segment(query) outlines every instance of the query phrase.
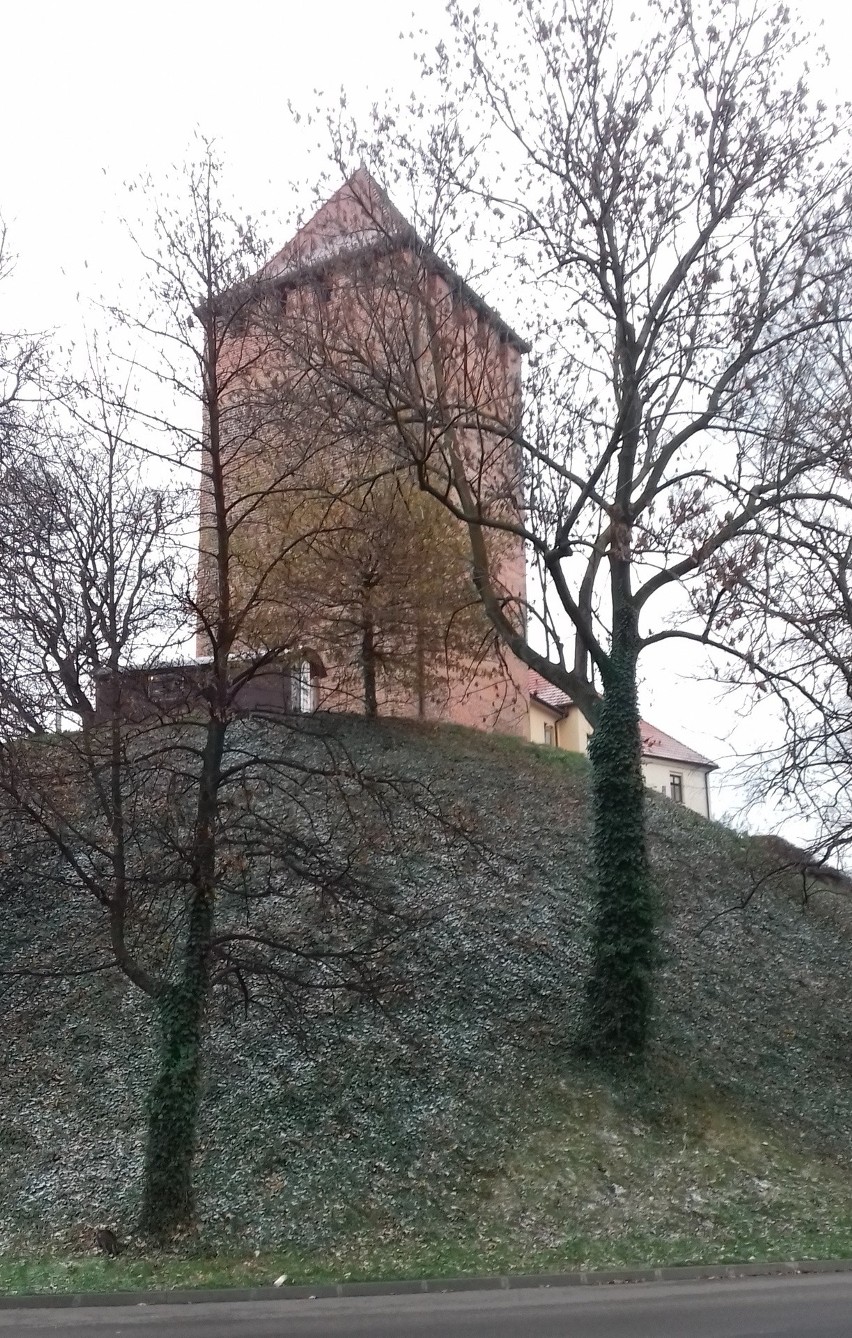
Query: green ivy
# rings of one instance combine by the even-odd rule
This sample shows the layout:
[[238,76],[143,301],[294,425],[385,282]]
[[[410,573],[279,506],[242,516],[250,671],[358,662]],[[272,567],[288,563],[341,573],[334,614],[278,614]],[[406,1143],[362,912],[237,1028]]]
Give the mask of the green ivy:
[[142,1231],[159,1238],[167,1238],[192,1225],[195,1214],[193,1170],[201,1096],[203,1022],[209,984],[207,953],[212,928],[214,900],[208,886],[202,885],[193,896],[181,980],[169,986],[159,999],[160,1069],[148,1102],[148,1125],[141,1222]]
[[645,790],[641,764],[641,750],[636,677],[638,641],[631,615],[627,612],[615,623],[611,654],[599,717],[588,748],[592,769],[593,843],[597,893],[592,931],[592,966],[587,992],[587,1034],[591,1050],[605,1058],[641,1054],[647,1041],[653,996],[653,976],[656,959],[656,907],[648,866],[645,829]]
[[199,998],[198,981],[186,980],[169,988],[159,1000],[160,1050],[160,1071],[149,1097],[147,1140],[141,1225],[143,1231],[159,1238],[167,1238],[193,1221],[195,1204],[192,1175],[200,1097],[201,1075],[201,1029],[204,1003],[203,988]]

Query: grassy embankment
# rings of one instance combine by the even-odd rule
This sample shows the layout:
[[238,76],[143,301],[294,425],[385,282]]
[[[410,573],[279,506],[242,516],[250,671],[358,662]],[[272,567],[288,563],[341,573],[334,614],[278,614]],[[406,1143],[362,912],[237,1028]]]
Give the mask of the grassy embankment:
[[[465,848],[435,840],[399,869],[409,895],[436,912],[412,951],[407,988],[388,1017],[364,1008],[313,1021],[307,1050],[267,1015],[213,1017],[205,1121],[199,1160],[201,1219],[198,1236],[170,1254],[154,1254],[132,1238],[143,1131],[141,1110],[151,1058],[145,1003],[110,975],[23,991],[11,1002],[9,1049],[1,1078],[0,1290],[17,1291],[267,1283],[282,1273],[297,1281],[852,1255],[852,1208],[848,1201],[852,1084],[848,1068],[852,1016],[847,905],[835,892],[814,889],[803,907],[800,880],[770,872],[764,849],[657,798],[649,803],[653,864],[666,914],[654,1048],[643,1074],[609,1074],[580,1063],[575,1054],[585,955],[589,886],[585,837],[586,770],[583,761],[463,731],[344,723],[348,749],[373,772],[424,785],[472,839]],[[23,960],[36,934],[20,879],[7,891],[7,959]],[[48,904],[37,932],[85,934],[85,910]],[[103,1221],[131,1240],[127,1254],[111,1262],[92,1254],[91,1229]]]

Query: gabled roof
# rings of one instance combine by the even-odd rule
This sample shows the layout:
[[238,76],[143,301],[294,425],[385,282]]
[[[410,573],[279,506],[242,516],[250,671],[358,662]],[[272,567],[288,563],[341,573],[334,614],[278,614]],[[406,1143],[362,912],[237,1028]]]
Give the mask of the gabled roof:
[[412,249],[434,271],[460,292],[462,299],[492,324],[503,338],[524,354],[531,347],[456,273],[424,242],[363,165],[339,188],[264,267],[261,277],[275,283],[304,277],[336,262],[377,253],[387,253],[405,247]]
[[536,670],[528,669],[528,687],[529,695],[559,714],[565,714],[573,703],[569,695],[543,678]]
[[[717,769],[717,764],[646,721],[640,719],[640,729],[643,757],[652,758],[697,766],[708,770]],[[560,716],[564,716],[574,703],[568,694],[551,684],[536,671],[528,670],[528,688],[530,697]]]
[[640,724],[643,756],[694,765],[708,770],[717,768],[717,764],[672,737],[663,731],[642,720]]

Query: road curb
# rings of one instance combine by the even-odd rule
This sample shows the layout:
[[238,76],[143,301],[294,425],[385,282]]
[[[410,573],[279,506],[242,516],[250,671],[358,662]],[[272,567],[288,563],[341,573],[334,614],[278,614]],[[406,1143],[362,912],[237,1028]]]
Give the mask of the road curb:
[[78,1293],[8,1294],[0,1297],[0,1310],[47,1308],[51,1309],[88,1307],[187,1305],[200,1303],[332,1299],[504,1290],[616,1285],[655,1282],[704,1281],[812,1274],[852,1272],[852,1259],[802,1261],[604,1270],[588,1270],[550,1274],[506,1275],[408,1280],[244,1288],[200,1288],[166,1291],[131,1291],[111,1293]]

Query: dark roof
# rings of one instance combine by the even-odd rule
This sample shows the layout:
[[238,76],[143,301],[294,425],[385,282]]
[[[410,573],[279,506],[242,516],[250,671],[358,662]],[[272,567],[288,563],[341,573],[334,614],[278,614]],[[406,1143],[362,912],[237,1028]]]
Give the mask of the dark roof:
[[[640,727],[643,756],[697,766],[708,770],[717,769],[717,764],[646,721],[640,720]],[[572,698],[562,690],[551,684],[536,671],[528,670],[528,687],[531,698],[563,717],[573,704]]]
[[[181,660],[157,660],[147,664],[130,664],[122,666],[117,671],[120,676],[168,674],[197,674],[209,669],[213,661],[213,656],[208,654]],[[274,667],[279,662],[290,665],[297,656],[311,663],[318,671],[320,677],[327,676],[324,664],[318,652],[310,646],[297,645],[289,648],[285,647],[269,654],[259,667]],[[94,671],[94,678],[109,679],[116,672],[106,666],[102,666]],[[235,652],[229,656],[229,661],[251,664],[252,657]]]

